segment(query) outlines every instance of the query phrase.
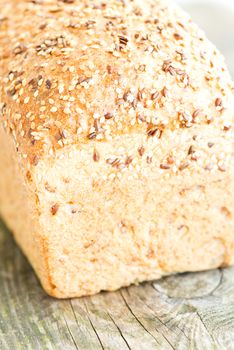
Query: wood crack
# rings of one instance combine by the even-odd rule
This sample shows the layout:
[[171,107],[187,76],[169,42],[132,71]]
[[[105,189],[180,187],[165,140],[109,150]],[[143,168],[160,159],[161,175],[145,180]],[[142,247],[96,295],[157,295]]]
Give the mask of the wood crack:
[[[155,318],[156,319],[160,322],[161,325],[165,326],[168,331],[175,333],[174,331],[170,329],[167,325],[168,322],[164,322],[158,317],[159,316],[154,313],[156,312],[152,312],[152,309],[143,301],[142,301],[147,308],[151,311]],[[186,334],[185,334],[184,330],[177,326],[177,329],[181,331],[181,333],[188,339],[186,340],[190,340]],[[167,338],[165,338],[169,344],[173,347],[173,346]],[[162,334],[161,332],[162,336],[165,336]]]
[[79,328],[79,325],[76,315],[72,302],[72,300],[69,300],[69,301],[73,315],[76,323]]
[[91,326],[94,332],[95,333],[99,343],[100,343],[101,348],[104,350],[105,350],[104,345],[103,345],[99,335],[89,315],[89,311],[87,306],[84,300],[84,304],[87,312],[87,316]]
[[159,344],[158,340],[155,337],[144,325],[135,314],[132,310],[131,308],[124,297],[121,290],[120,289],[120,294],[127,308],[130,312],[132,315],[145,331],[155,340],[157,344]]
[[117,329],[121,337],[124,341],[129,350],[133,350],[132,349],[128,343],[121,330],[114,320],[113,318],[109,313],[108,311],[108,315],[111,320]]
[[77,345],[72,333],[72,332],[69,326],[65,317],[64,318],[64,322],[65,320],[66,327],[70,335],[74,345],[76,349],[77,350],[79,350],[78,345]]
[[222,285],[223,281],[224,273],[223,274],[223,269],[221,268],[218,269],[220,273],[220,278],[219,282],[215,288],[207,295],[205,296],[213,295],[218,288]]
[[196,313],[200,321],[204,327],[208,334],[212,340],[215,345],[215,342],[212,334],[210,334],[210,333],[201,316],[199,312],[197,311]]

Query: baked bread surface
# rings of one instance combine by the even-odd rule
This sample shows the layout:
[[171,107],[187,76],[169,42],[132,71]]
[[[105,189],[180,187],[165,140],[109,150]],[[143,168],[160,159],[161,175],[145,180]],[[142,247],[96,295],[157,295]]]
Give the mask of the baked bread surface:
[[0,1],[0,212],[33,266],[48,293],[61,298],[93,294],[102,290],[114,290],[120,287],[178,272],[204,270],[234,263],[234,140],[233,136],[234,98],[233,86],[222,56],[184,12],[162,1],[112,0],[107,1],[73,0]]

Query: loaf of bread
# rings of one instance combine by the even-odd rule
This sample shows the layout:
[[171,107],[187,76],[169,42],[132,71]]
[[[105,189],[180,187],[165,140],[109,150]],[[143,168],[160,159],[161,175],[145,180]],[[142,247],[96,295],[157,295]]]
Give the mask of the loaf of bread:
[[105,290],[113,291],[121,287],[174,273],[211,269],[234,263],[234,89],[222,56],[183,11],[160,0],[12,0],[0,2],[0,213],[35,270],[44,288],[50,295],[61,298],[89,295]]

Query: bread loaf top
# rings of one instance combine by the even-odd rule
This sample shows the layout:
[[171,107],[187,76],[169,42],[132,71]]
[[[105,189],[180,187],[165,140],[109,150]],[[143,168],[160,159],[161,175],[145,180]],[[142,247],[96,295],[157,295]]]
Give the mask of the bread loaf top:
[[[124,134],[140,133],[153,142],[160,143],[167,131],[174,132],[179,129],[192,129],[198,125],[216,125],[224,136],[231,131],[234,115],[233,86],[221,55],[185,13],[179,9],[168,6],[162,1],[118,0],[99,1],[85,0],[11,0],[7,2],[0,0],[0,119],[7,131],[13,135],[19,155],[36,166],[42,156],[53,155],[59,150],[71,144],[92,143],[107,141]],[[144,153],[143,149],[139,144],[139,153]]]

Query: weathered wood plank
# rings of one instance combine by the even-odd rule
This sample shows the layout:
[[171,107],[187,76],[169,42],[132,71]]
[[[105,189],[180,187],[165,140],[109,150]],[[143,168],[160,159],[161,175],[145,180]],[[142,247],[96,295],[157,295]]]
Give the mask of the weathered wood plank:
[[180,350],[191,349],[202,350],[206,349],[229,350],[234,349],[234,268],[223,269],[200,273],[172,276],[153,282],[127,288],[114,293],[102,293],[93,297],[61,301],[50,298],[42,290],[30,266],[15,244],[11,235],[0,222],[0,350],[47,349],[86,350],[127,350],[131,349],[142,350],[169,350],[173,349]]

